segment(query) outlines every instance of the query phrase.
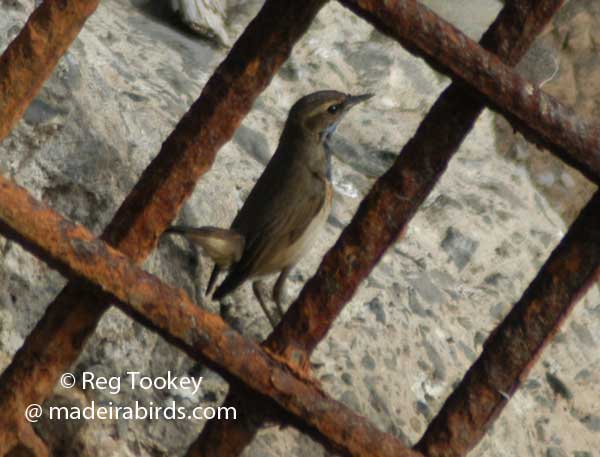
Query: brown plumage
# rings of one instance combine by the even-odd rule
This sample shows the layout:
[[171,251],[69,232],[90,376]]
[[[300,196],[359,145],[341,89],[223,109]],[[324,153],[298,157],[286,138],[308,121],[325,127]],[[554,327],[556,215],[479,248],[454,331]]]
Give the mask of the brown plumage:
[[[182,234],[203,247],[206,253],[216,261],[207,290],[207,295],[211,290],[221,269],[229,268],[229,273],[213,295],[213,299],[221,299],[248,279],[258,279],[268,274],[281,273],[273,290],[273,297],[281,312],[281,295],[286,278],[290,270],[314,243],[330,212],[332,200],[330,157],[325,144],[346,112],[357,103],[370,98],[371,94],[352,96],[335,91],[320,91],[304,97],[297,101],[291,109],[276,151],[235,218],[229,230],[208,227],[201,233],[196,229],[173,227],[169,232]],[[259,291],[259,283],[255,280],[254,293],[273,324]],[[231,239],[232,245],[224,246],[223,252],[214,252],[215,246],[220,246],[223,239]],[[242,250],[239,257],[235,255],[240,246]],[[198,238],[206,238],[217,237],[216,241]]]

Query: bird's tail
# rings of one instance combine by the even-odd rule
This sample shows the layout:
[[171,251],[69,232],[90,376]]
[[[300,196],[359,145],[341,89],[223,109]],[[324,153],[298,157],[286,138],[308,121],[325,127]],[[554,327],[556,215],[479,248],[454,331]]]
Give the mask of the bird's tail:
[[215,262],[217,271],[211,275],[211,281],[214,283],[220,269],[227,269],[241,258],[245,243],[244,237],[234,230],[214,227],[203,227],[197,228],[185,226],[172,226],[165,231],[164,234],[175,234],[182,235],[191,242],[201,247],[204,253],[210,257]]
[[228,274],[224,281],[221,283],[212,296],[212,300],[220,300],[238,287],[243,283],[247,276],[244,275],[234,270]]

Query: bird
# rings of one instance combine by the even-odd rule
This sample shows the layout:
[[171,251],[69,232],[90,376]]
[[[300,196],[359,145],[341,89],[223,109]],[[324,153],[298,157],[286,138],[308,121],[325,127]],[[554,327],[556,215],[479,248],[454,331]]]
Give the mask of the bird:
[[228,229],[209,226],[196,228],[182,225],[171,226],[164,233],[181,235],[200,247],[215,263],[206,291],[209,295],[220,273],[229,270],[224,280],[217,288],[212,296],[213,300],[220,300],[248,280],[252,280],[253,292],[272,326],[276,326],[276,321],[268,310],[264,296],[262,279],[266,276],[279,273],[272,291],[272,298],[278,309],[280,316],[284,315],[281,303],[285,282],[291,270],[316,241],[330,213],[333,195],[331,150],[328,143],[337,126],[352,107],[371,98],[373,94],[352,95],[334,90],[321,90],[302,97],[296,101],[290,110],[275,152]]

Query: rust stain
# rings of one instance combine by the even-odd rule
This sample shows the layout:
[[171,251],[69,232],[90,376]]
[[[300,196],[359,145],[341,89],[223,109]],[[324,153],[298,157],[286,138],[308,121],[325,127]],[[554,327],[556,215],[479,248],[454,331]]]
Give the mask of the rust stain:
[[261,62],[257,61],[259,60],[255,60],[250,62],[247,68],[247,73],[249,77],[253,77],[257,74],[260,67]]

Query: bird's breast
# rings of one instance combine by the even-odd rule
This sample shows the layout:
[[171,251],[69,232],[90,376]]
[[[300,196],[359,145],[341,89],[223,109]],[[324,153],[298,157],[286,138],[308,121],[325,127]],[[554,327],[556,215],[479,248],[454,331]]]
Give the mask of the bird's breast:
[[311,249],[317,239],[327,220],[331,211],[333,195],[333,189],[329,180],[325,179],[325,198],[322,206],[317,214],[301,236],[299,238],[290,248],[292,252],[290,256],[293,260],[293,264],[297,262],[301,256]]

